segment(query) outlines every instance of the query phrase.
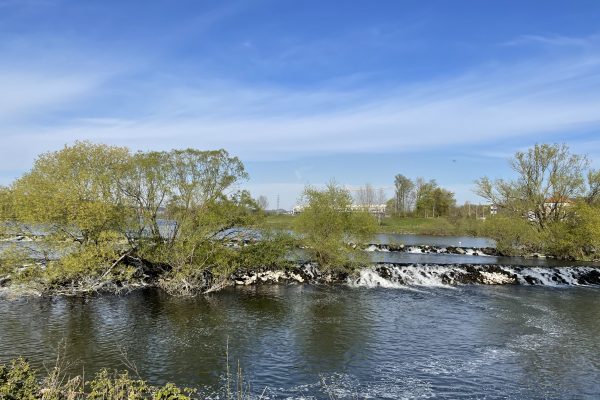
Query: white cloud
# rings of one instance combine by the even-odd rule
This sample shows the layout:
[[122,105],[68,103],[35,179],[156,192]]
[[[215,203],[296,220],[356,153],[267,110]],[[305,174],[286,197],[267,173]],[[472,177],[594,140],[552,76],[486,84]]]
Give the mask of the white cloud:
[[[186,147],[209,148],[223,147],[247,160],[282,159],[303,155],[373,152],[403,152],[437,148],[461,147],[519,137],[539,137],[545,135],[564,135],[564,142],[570,142],[570,132],[600,129],[600,57],[585,51],[545,57],[520,64],[510,63],[479,67],[462,76],[388,88],[378,87],[350,89],[330,83],[316,90],[300,90],[281,87],[261,87],[212,79],[208,76],[159,78],[120,84],[117,91],[102,74],[71,74],[64,70],[45,72],[0,69],[0,139],[0,170],[26,169],[35,154],[57,148],[76,139],[85,139],[129,146],[135,149]],[[92,106],[81,109],[81,104],[98,100],[98,93],[103,93],[101,113]],[[110,103],[122,104],[127,99],[127,111]],[[76,114],[65,112],[73,109],[78,110]],[[588,48],[596,42],[588,40]]]

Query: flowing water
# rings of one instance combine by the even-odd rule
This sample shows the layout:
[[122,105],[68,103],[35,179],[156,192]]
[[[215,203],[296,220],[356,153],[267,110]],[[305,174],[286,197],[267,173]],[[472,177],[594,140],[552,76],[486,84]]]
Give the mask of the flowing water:
[[359,287],[328,287],[293,285],[234,288],[207,297],[173,298],[152,290],[121,296],[103,296],[83,298],[27,299],[0,302],[0,360],[6,360],[17,355],[27,355],[36,366],[51,365],[61,339],[68,343],[68,357],[82,362],[72,369],[80,373],[84,366],[87,375],[102,367],[122,368],[123,352],[136,365],[140,375],[155,383],[171,382],[211,390],[219,387],[225,372],[225,351],[228,340],[230,364],[239,362],[257,397],[266,387],[265,398],[311,399],[338,398],[424,399],[429,398],[453,399],[598,398],[600,393],[600,292],[595,288],[575,287],[559,289],[542,286],[496,286],[468,285],[453,287],[408,286],[394,289]]
[[[155,384],[170,382],[199,389],[213,398],[223,398],[222,389],[227,366],[226,347],[232,371],[239,364],[255,398],[280,399],[600,399],[600,288],[589,282],[599,276],[595,266],[549,260],[448,254],[423,254],[410,250],[406,252],[369,252],[379,265],[366,269],[343,285],[264,285],[231,288],[206,296],[179,299],[151,289],[118,296],[0,299],[0,363],[22,354],[40,370],[52,365],[60,343],[66,343],[67,358],[79,362],[71,367],[71,372],[89,375],[104,367],[122,369],[134,363],[141,377]],[[444,238],[453,242],[434,242],[422,237],[402,242],[409,245],[457,246],[458,238]],[[490,242],[476,240],[463,246],[486,247]],[[474,280],[480,283],[518,283],[507,285],[463,284]],[[396,238],[380,239],[380,243],[398,243]]]

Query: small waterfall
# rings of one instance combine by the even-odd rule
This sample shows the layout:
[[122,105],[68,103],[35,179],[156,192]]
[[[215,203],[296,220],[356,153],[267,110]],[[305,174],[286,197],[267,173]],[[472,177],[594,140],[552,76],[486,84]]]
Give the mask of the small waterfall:
[[557,286],[563,285],[577,286],[600,285],[600,269],[592,267],[529,267],[494,265],[421,265],[379,264],[360,271],[358,277],[350,278],[349,284],[353,286],[394,288],[410,286],[452,286],[464,284],[474,284],[501,285],[505,284],[524,285]]

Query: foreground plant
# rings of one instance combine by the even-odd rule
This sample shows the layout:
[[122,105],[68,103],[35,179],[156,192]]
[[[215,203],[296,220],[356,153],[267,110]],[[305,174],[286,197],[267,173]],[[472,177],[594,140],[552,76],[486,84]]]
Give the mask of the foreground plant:
[[93,380],[86,383],[80,375],[69,379],[62,376],[58,368],[53,369],[47,377],[41,380],[36,371],[22,358],[17,358],[8,365],[0,365],[0,399],[13,400],[142,400],[190,400],[196,391],[189,389],[180,388],[170,383],[158,388],[148,384],[142,380],[132,378],[128,372],[116,373],[111,373],[107,370],[102,370],[96,374]]

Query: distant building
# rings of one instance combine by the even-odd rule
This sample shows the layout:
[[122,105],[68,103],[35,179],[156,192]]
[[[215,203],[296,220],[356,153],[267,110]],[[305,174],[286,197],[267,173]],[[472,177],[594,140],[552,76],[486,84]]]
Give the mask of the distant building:
[[[375,215],[385,215],[387,207],[386,204],[375,204],[367,206],[353,204],[349,207],[349,211],[356,212],[367,211]],[[296,205],[292,210],[292,214],[294,215],[302,213],[306,207],[305,205]]]
[[545,200],[544,206],[547,211],[553,210],[556,209],[562,209],[563,207],[567,207],[573,205],[574,201],[568,198],[564,197],[550,197]]

